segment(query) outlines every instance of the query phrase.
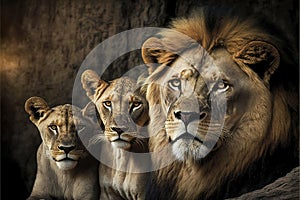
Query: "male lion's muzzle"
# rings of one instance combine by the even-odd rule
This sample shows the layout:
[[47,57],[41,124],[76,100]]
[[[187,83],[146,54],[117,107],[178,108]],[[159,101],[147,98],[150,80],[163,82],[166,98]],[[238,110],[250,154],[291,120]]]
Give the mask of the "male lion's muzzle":
[[168,114],[174,115],[170,118],[175,120],[173,121],[179,120],[183,122],[185,126],[188,126],[191,122],[196,121],[201,122],[207,120],[208,116],[209,116],[208,105],[204,103],[194,96],[192,95],[189,97],[180,97],[173,105],[171,109],[173,112]]
[[191,122],[196,120],[200,120],[201,121],[206,118],[207,114],[206,112],[183,112],[179,110],[178,110],[174,112],[174,115],[176,119],[183,121],[183,122],[185,125],[186,126]]

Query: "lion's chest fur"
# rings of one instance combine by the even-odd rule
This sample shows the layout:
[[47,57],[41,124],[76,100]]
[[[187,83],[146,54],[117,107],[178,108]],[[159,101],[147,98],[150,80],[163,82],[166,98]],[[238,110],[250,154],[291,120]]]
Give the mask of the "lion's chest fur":
[[[125,199],[134,200],[145,199],[145,195],[148,173],[134,173],[130,172],[132,168],[136,166],[136,160],[129,157],[122,153],[123,150],[119,150],[119,152],[113,151],[114,155],[112,156],[114,165],[109,167],[103,164],[99,165],[100,186],[101,190],[101,199]],[[121,169],[123,170],[116,170]]]
[[89,157],[79,161],[78,165],[73,169],[64,171],[59,169],[58,168],[54,161],[49,159],[46,153],[45,149],[43,149],[43,144],[41,144],[37,153],[38,169],[36,179],[34,185],[33,190],[29,199],[51,198],[64,199],[98,199],[98,188],[97,161]]
[[[153,172],[150,186],[147,192],[147,199],[203,199],[211,198],[211,195],[223,195],[223,191],[219,191],[226,183],[225,179],[234,171],[228,171],[227,169],[232,161],[228,156],[229,155],[236,156],[232,153],[227,154],[228,152],[225,147],[224,152],[220,152],[218,159],[206,159],[201,162],[191,161],[193,160],[180,161],[175,159],[172,163]],[[154,137],[150,139],[150,151],[156,152],[159,151],[168,145],[168,140],[165,136],[165,132],[161,131]],[[151,158],[157,163],[163,164],[167,158],[163,154],[158,154],[159,156],[155,158]]]
[[108,197],[113,199],[144,199],[144,193],[146,181],[142,178],[143,174],[127,173],[123,172],[114,170],[103,165],[101,165],[100,170],[101,182],[100,180],[101,194],[101,199],[108,199]]
[[[174,160],[172,163],[153,172],[152,177],[151,183],[150,187],[147,192],[147,199],[198,199],[202,195],[204,196],[207,191],[211,191],[215,190],[218,186],[218,180],[219,176],[211,172],[215,170],[208,166],[202,165],[196,162],[190,161],[182,161]],[[165,137],[164,131],[162,131],[156,136],[150,139],[150,151],[159,151],[163,148],[167,146],[168,141]],[[151,158],[157,163],[163,164],[167,158],[163,155],[159,154],[161,156]],[[208,170],[211,170],[209,173]]]

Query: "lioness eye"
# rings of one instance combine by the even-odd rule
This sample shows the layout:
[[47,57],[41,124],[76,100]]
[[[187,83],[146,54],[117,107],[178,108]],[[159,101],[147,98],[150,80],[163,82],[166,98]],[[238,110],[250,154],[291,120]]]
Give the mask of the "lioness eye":
[[48,128],[52,131],[57,131],[57,126],[55,125],[49,125]]
[[169,85],[172,89],[176,89],[180,88],[181,84],[181,83],[180,79],[174,79],[169,81]]
[[104,101],[103,104],[106,108],[110,108],[111,106],[111,101]]

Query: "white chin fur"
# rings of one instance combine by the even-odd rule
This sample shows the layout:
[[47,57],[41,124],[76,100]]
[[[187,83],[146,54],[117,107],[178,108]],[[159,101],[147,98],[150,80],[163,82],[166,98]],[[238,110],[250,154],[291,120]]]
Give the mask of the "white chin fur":
[[131,146],[129,142],[121,141],[117,141],[115,142],[111,142],[111,143],[114,148],[118,148],[128,150]]
[[206,146],[194,141],[194,142],[191,140],[183,140],[181,139],[172,144],[172,151],[176,158],[181,161],[188,160],[186,159],[200,160],[208,155],[208,153],[212,150],[206,147]]
[[57,165],[59,169],[64,170],[68,170],[72,169],[77,165],[78,161],[66,160],[62,161],[56,162],[56,166]]

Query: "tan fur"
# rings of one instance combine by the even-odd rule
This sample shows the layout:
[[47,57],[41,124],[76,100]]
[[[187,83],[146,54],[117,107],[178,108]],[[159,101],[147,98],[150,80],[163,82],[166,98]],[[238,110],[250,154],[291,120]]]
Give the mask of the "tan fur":
[[[82,143],[86,143],[94,133],[96,126],[92,120],[84,115],[85,109],[82,112],[79,108],[66,104],[50,108],[47,104],[41,97],[30,97],[25,104],[25,110],[30,115],[30,119],[36,126],[39,130],[42,141],[37,152],[37,172],[35,182],[29,199],[50,199],[54,198],[61,199],[98,199],[99,191],[97,167],[98,163],[86,150]],[[63,161],[67,154],[74,161]],[[64,149],[69,148],[66,152]]]
[[[233,15],[231,10],[216,10],[204,7],[191,17],[173,20],[169,31],[164,31],[146,41],[143,46],[142,55],[145,62],[148,66],[150,77],[145,81],[148,85],[147,92],[147,99],[149,103],[150,123],[150,133],[155,135],[150,140],[150,151],[158,152],[165,148],[173,148],[171,154],[156,156],[152,159],[157,164],[163,163],[165,159],[173,154],[181,158],[154,173],[154,180],[149,194],[149,199],[165,198],[176,199],[203,199],[215,197],[223,198],[227,196],[239,194],[245,185],[238,184],[234,186],[229,184],[233,182],[256,162],[269,158],[277,148],[298,150],[297,142],[291,142],[291,138],[298,142],[298,124],[297,85],[288,77],[297,72],[293,56],[297,55],[285,48],[285,44],[280,37],[274,36],[274,30],[268,30],[261,24],[250,17],[243,18],[238,15]],[[195,113],[198,105],[202,109],[202,105],[207,99],[200,99],[207,94],[205,83],[200,83],[208,80],[217,84],[216,80],[220,80],[224,74],[233,82],[225,96],[229,99],[225,116],[225,122],[219,139],[213,150],[202,158],[192,153],[203,146],[193,141],[193,146],[187,147],[189,153],[195,157],[180,157],[181,155],[170,141],[174,141],[177,133],[175,128],[182,124],[172,113],[178,110],[192,109]],[[187,82],[194,88],[193,95],[197,96],[198,104],[185,104],[189,106],[182,106],[189,97],[188,93],[189,88],[181,88],[186,90],[172,94],[167,88],[171,77],[177,76],[183,83]],[[195,70],[199,72],[192,77],[187,78],[182,75],[185,70]],[[231,187],[241,188],[234,194],[226,194],[226,187]],[[210,136],[210,134],[202,132],[197,129],[196,137]],[[211,64],[207,54],[208,52],[217,66],[215,70]],[[200,127],[204,126],[206,118],[198,122]],[[178,97],[173,100],[167,100],[173,95]],[[207,52],[203,52],[203,49],[196,44],[199,43]],[[239,94],[241,89],[244,93]],[[168,125],[172,122],[172,126]]]
[[144,163],[134,155],[137,153],[144,153],[148,152],[148,141],[144,126],[148,123],[148,105],[142,92],[140,92],[135,81],[126,77],[119,78],[108,82],[100,79],[96,72],[87,69],[82,75],[82,84],[89,97],[96,106],[99,114],[99,119],[103,125],[104,131],[104,135],[97,135],[92,142],[95,145],[101,145],[101,156],[100,161],[104,162],[99,165],[99,177],[101,192],[101,199],[133,199],[138,200],[145,199],[145,194],[148,174],[141,171]]

